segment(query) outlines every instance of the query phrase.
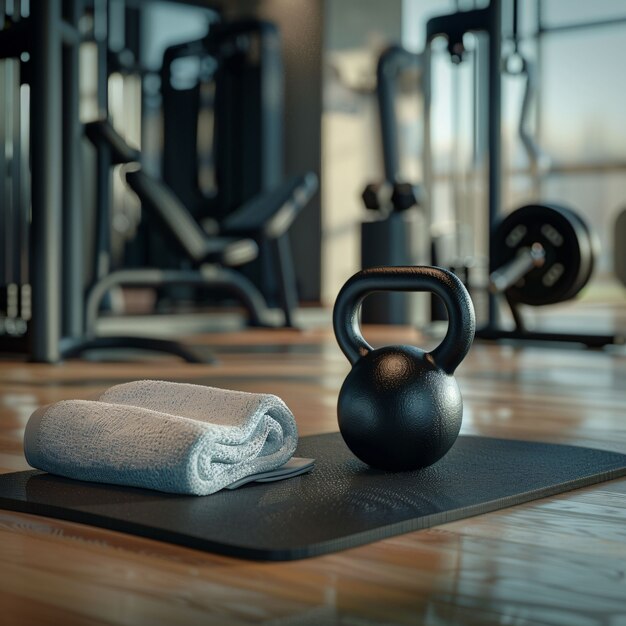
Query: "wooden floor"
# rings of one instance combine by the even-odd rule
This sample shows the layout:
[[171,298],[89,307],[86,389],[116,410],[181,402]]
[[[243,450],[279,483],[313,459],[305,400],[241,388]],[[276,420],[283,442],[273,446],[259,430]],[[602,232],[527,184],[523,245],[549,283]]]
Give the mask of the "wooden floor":
[[[567,626],[626,625],[626,478],[555,497],[409,534],[329,556],[287,563],[245,562],[71,523],[0,511],[0,625],[120,624],[126,625],[223,624],[311,625],[470,624],[561,624]],[[87,396],[114,384],[138,378],[158,378],[278,394],[294,410],[301,435],[336,431],[335,398],[349,366],[328,331],[258,331],[198,336],[193,343],[211,345],[220,357],[217,366],[188,365],[165,359],[136,364],[70,362],[54,366],[0,360],[0,473],[27,469],[21,444],[24,426],[31,412],[42,403]],[[589,445],[626,453],[626,351],[595,352],[579,349],[497,346],[476,343],[457,374],[465,400],[464,433]],[[414,330],[368,330],[366,335],[373,344],[422,342]]]

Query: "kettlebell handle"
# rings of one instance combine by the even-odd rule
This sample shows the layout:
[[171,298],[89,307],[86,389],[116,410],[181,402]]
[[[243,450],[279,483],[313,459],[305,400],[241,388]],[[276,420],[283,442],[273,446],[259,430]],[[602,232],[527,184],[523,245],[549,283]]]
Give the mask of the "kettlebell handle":
[[439,345],[429,353],[437,366],[451,376],[466,355],[471,345],[475,330],[475,317],[473,305],[466,288],[456,275],[442,268],[428,266],[373,267],[358,272],[347,281],[338,294],[333,311],[333,323],[336,339],[341,349],[352,365],[374,349],[363,338],[359,324],[358,315],[362,301],[368,294],[378,291],[426,291],[433,292],[441,298],[448,312],[449,322],[446,335]]

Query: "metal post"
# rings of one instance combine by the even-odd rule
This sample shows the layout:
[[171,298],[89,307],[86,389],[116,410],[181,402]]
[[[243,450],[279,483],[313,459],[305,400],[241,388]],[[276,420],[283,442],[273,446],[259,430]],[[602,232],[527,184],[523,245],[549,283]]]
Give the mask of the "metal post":
[[60,23],[61,19],[61,0],[48,0],[31,4],[31,18],[33,27],[31,98],[31,157],[32,179],[32,290],[33,313],[32,334],[32,360],[42,362],[57,362],[60,357],[61,301],[61,240],[62,118],[62,100],[61,95],[62,64]]
[[[424,55],[424,181],[428,196],[432,196],[434,179],[432,170],[431,141],[431,83],[432,63],[431,44],[436,36],[444,34],[448,40],[448,51],[453,62],[461,62],[464,54],[463,36],[469,32],[485,32],[489,37],[488,65],[489,69],[488,117],[489,181],[489,228],[499,213],[501,192],[500,170],[501,146],[500,134],[501,114],[500,98],[501,94],[500,73],[501,19],[501,0],[492,0],[487,8],[469,10],[434,17],[428,20],[426,28],[426,48]],[[488,306],[489,324],[497,314],[496,301],[489,295]],[[430,222],[432,218],[432,198],[429,202],[427,214]]]
[[[536,4],[535,8],[536,14],[536,56],[537,86],[539,97],[535,98],[535,136],[541,146],[542,131],[543,127],[541,99],[542,87],[542,77],[544,65],[544,49],[542,33],[543,26],[542,13],[543,8],[540,0],[536,0]],[[535,171],[534,189],[535,195],[538,199],[542,196],[544,187],[544,177],[539,175]]]
[[[79,116],[79,42],[75,40],[66,44],[63,49],[63,225],[62,237],[63,241],[63,282],[62,333],[64,337],[78,337],[83,333],[84,303],[84,253],[83,249],[84,217],[81,202],[81,145],[82,129]],[[77,29],[83,0],[63,0],[63,16],[65,23]]]
[[399,153],[397,131],[397,125],[395,105],[396,94],[395,83],[397,79],[396,71],[396,63],[398,56],[405,52],[399,47],[393,47],[384,52],[379,59],[377,67],[377,94],[383,153],[383,161],[386,181],[396,181],[399,173]]
[[423,164],[423,183],[426,190],[425,199],[423,208],[427,214],[427,223],[430,224],[432,219],[431,203],[433,192],[433,175],[432,152],[431,125],[432,89],[431,80],[431,73],[432,58],[430,42],[427,42],[423,55],[422,91],[423,105],[423,152],[422,156]]
[[[0,103],[0,197],[3,207],[0,223],[0,244],[2,248],[0,252],[0,286],[3,292],[0,296],[0,317],[6,313],[6,292],[11,280],[10,272],[11,230],[11,207],[7,200],[7,189],[9,181],[7,179],[7,162],[5,157],[8,128],[6,122],[6,111],[8,104],[6,97],[2,97]],[[4,94],[8,93],[6,76],[8,61],[0,58],[0,85]],[[6,10],[6,0],[0,3],[0,18],[4,23],[7,19]]]
[[[501,132],[501,77],[502,13],[501,0],[491,0],[489,8],[489,58],[488,139],[489,161],[488,185],[489,243],[491,239],[492,230],[499,217],[501,208],[501,186],[502,182],[501,147],[502,143]],[[499,314],[496,297],[490,293],[488,303],[488,319],[490,325],[497,325]],[[489,249],[489,259],[492,253]]]
[[[110,217],[112,190],[111,167],[111,153],[109,145],[101,141],[96,147],[96,236],[94,269],[96,282],[108,274],[111,265],[110,256],[111,245],[110,236],[111,221]],[[100,119],[108,119],[108,47],[109,9],[107,0],[95,0],[94,5],[94,35],[97,42],[97,91],[98,111]]]

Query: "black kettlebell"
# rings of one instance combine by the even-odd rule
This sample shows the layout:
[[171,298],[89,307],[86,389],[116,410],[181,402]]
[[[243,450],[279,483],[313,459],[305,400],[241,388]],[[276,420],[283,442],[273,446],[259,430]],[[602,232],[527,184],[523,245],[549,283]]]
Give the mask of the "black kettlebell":
[[[339,293],[333,311],[334,332],[341,349],[353,366],[341,388],[338,401],[338,416],[340,431],[347,445],[358,458],[375,468],[394,471],[419,469],[431,465],[445,455],[454,443],[460,430],[462,415],[462,398],[453,373],[466,355],[474,338],[475,324],[474,310],[469,294],[460,280],[449,271],[435,267],[381,267],[362,270],[348,280]],[[431,291],[442,299],[448,312],[449,322],[447,332],[441,343],[431,353],[412,346],[389,346],[374,350],[364,339],[359,328],[358,314],[363,298],[374,291]]]

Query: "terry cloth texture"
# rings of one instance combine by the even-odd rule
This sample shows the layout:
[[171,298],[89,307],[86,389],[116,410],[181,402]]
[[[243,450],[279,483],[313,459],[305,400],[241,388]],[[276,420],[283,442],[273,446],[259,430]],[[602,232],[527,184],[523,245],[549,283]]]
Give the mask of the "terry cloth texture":
[[40,408],[32,415],[26,427],[24,438],[25,455],[29,465],[45,471],[74,479],[149,488],[170,493],[205,495],[213,493],[246,476],[280,467],[290,459],[297,445],[297,429],[293,414],[279,397],[268,394],[255,394],[190,384],[145,380],[113,386],[96,400],[67,400]]

